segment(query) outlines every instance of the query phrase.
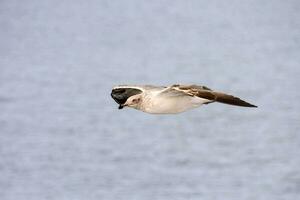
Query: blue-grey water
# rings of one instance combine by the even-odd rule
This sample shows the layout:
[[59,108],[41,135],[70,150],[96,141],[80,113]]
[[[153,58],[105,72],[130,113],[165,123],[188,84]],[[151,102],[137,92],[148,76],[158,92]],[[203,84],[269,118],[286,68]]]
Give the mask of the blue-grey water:
[[[206,1],[199,0],[137,1],[57,0],[47,1],[31,0],[25,1],[1,0],[0,7],[0,200],[7,200],[100,200],[228,200],[300,200],[300,3],[296,0]],[[190,83],[204,85],[217,90],[231,93],[259,106],[257,109],[242,108],[216,103],[178,115],[151,115],[129,109],[118,110],[117,105],[110,97],[111,87],[120,84],[149,84],[166,85],[175,83]]]

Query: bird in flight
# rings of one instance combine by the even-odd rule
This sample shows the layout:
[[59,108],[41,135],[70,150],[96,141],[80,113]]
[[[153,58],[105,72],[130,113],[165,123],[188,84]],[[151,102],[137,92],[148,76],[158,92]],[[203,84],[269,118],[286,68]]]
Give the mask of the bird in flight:
[[209,88],[205,86],[191,85],[184,85],[177,84],[166,87],[164,86],[140,85],[123,85],[117,86],[112,89],[111,95],[114,100],[119,104],[119,109],[126,107],[130,107],[147,113],[156,114],[171,114],[180,113],[200,106],[204,104],[209,104],[215,102],[217,102],[236,106],[249,107],[258,107],[237,97],[227,94],[220,92],[214,91]]

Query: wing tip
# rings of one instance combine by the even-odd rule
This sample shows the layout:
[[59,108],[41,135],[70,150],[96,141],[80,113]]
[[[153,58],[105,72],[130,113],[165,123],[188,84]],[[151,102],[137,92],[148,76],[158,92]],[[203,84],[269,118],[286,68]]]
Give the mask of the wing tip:
[[258,108],[258,106],[251,104],[250,104],[245,107],[249,107]]
[[259,107],[246,101],[234,96],[221,93],[223,95],[217,96],[216,101],[222,103],[228,104],[236,106],[247,107],[251,107],[255,108]]
[[239,99],[238,103],[235,105],[239,106],[248,107],[256,108],[259,107],[255,105],[247,102],[243,100]]
[[250,107],[255,108],[259,107],[255,105],[245,101],[238,98],[237,100],[239,101],[235,102],[233,102],[235,103],[231,105],[233,105],[245,107]]

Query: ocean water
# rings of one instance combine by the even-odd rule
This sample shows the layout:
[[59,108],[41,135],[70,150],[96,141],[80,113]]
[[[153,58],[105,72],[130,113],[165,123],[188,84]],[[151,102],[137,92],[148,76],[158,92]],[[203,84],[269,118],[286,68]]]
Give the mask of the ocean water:
[[[298,0],[274,1],[254,0],[244,2],[236,0],[212,1],[193,0],[189,1],[170,0],[162,1],[82,1],[61,0],[45,1],[31,0],[25,1],[1,0],[0,7],[0,200],[82,199],[129,200],[212,200],[219,199],[242,200],[300,200],[300,129],[300,4]],[[143,84],[166,85],[175,83],[198,84],[235,95],[257,105],[257,109],[237,107],[214,103],[179,115],[150,115],[131,109],[118,110],[117,105],[110,97],[111,87],[121,84]]]

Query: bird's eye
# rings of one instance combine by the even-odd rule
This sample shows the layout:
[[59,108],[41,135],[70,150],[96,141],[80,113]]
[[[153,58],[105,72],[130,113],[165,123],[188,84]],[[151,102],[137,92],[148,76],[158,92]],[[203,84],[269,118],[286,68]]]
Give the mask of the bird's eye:
[[133,103],[137,103],[140,99],[133,99],[132,101]]

